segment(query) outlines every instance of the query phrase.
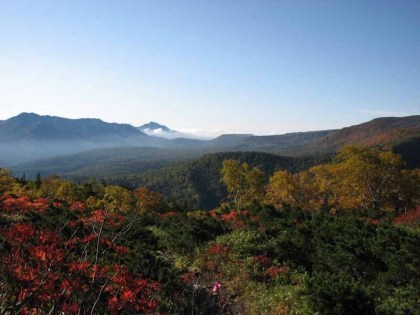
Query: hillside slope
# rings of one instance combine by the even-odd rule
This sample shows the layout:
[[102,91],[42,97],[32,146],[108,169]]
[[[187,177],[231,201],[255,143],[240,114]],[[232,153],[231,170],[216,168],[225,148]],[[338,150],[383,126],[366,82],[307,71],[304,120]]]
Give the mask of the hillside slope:
[[391,147],[398,144],[420,136],[420,115],[414,115],[416,116],[400,117],[390,117],[378,118],[365,123],[340,129],[329,134],[312,144],[312,147],[317,146],[320,150],[329,151],[334,151],[340,147],[347,144],[360,144],[370,146],[386,146]]
[[[226,192],[225,188],[220,181],[220,173],[223,161],[227,159],[233,159],[238,160],[242,163],[246,162],[252,167],[256,166],[261,168],[267,175],[271,175],[275,170],[282,169],[286,169],[292,171],[298,171],[329,160],[329,156],[314,158],[299,158],[285,157],[267,153],[257,152],[224,152],[220,153],[214,153],[205,155],[192,161],[181,162],[158,169],[136,174],[124,176],[109,176],[105,178],[107,182],[121,185],[133,188],[138,187],[145,186],[153,190],[161,192],[170,199],[185,208],[190,209],[211,209],[219,205],[226,197]],[[80,173],[75,173],[68,176],[69,179],[81,180]]]
[[142,172],[147,170],[159,168],[167,165],[172,162],[198,157],[202,153],[193,151],[163,149],[151,147],[131,147],[115,147],[89,150],[73,154],[41,159],[34,162],[18,164],[11,167],[11,168],[16,177],[21,177],[24,173],[27,178],[34,178],[38,172],[43,176],[47,176],[51,174],[65,175],[76,174],[79,178],[84,177],[87,181],[91,178],[104,178],[112,175],[119,176]]

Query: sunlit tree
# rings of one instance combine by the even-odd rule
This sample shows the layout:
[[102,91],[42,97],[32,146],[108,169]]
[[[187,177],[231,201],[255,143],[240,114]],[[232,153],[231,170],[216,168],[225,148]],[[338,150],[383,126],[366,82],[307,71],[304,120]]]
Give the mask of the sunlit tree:
[[221,172],[222,177],[221,180],[226,186],[229,194],[229,197],[235,206],[242,208],[246,207],[254,201],[262,200],[264,193],[265,174],[257,167],[252,168],[251,169],[247,163],[240,164],[239,161],[233,160],[224,160]]
[[128,189],[118,186],[107,186],[104,191],[104,195],[103,202],[104,200],[106,210],[114,212],[128,212],[134,210],[135,200],[132,194]]

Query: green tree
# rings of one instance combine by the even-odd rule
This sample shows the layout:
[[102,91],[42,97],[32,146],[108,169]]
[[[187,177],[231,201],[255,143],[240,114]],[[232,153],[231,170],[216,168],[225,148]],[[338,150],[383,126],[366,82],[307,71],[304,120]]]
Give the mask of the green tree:
[[39,189],[42,183],[41,177],[40,173],[37,173],[35,181],[35,185],[36,189]]

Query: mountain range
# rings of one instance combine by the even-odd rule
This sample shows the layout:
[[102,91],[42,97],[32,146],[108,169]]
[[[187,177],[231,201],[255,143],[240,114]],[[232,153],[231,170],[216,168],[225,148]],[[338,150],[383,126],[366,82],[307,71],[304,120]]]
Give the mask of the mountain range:
[[[24,113],[0,122],[0,162],[4,166],[14,165],[15,169],[23,170],[22,165],[34,171],[34,165],[43,165],[43,170],[64,164],[60,160],[68,160],[67,154],[76,154],[72,161],[81,161],[82,168],[91,163],[115,162],[124,158],[142,162],[139,152],[152,151],[156,161],[162,156],[168,155],[167,161],[174,155],[174,160],[191,159],[211,152],[254,151],[264,152],[287,156],[305,156],[330,154],[345,144],[362,144],[396,149],[410,157],[410,166],[419,164],[417,153],[419,148],[420,134],[420,115],[401,117],[391,117],[379,118],[357,125],[335,130],[290,133],[270,136],[257,136],[250,134],[225,134],[211,140],[204,140],[185,138],[183,134],[155,122],[150,123],[137,127],[127,124],[108,123],[98,119],[72,119],[50,116],[43,116],[32,113]],[[173,138],[169,140],[158,135],[163,133],[172,134]],[[82,157],[85,150],[88,157]],[[31,164],[41,158],[45,159]],[[116,155],[109,154],[118,151]],[[150,148],[160,149],[154,151]]]

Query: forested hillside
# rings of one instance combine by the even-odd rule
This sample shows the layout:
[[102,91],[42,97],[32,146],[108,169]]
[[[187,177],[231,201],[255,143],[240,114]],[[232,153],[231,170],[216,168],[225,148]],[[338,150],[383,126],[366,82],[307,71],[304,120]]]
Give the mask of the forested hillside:
[[329,152],[337,150],[344,145],[357,144],[381,147],[390,149],[397,145],[405,143],[409,146],[412,140],[419,137],[420,131],[420,115],[415,115],[400,118],[392,117],[377,118],[366,123],[340,129],[331,133],[309,145],[305,150],[311,150],[317,152]]
[[108,177],[112,175],[127,175],[161,167],[176,161],[193,159],[201,155],[203,152],[179,150],[176,149],[170,150],[148,147],[131,146],[129,147],[117,147],[89,150],[78,153],[50,158],[41,159],[35,162],[18,164],[12,168],[13,172],[19,177],[25,174],[26,177],[33,178],[39,173],[43,176],[47,176],[52,174],[67,175],[73,175],[87,179],[94,178],[99,179]]
[[[227,159],[236,159],[243,163],[247,163],[251,166],[260,167],[269,177],[275,170],[284,169],[294,172],[308,168],[318,163],[327,161],[331,158],[327,156],[304,158],[293,158],[258,152],[225,152],[221,153],[208,154],[192,161],[176,163],[159,169],[139,173],[123,175],[114,174],[104,177],[106,182],[121,185],[132,188],[145,186],[152,190],[160,192],[169,199],[181,205],[187,209],[204,209],[208,210],[213,208],[220,204],[227,196],[225,187],[221,182],[221,176],[220,171],[223,161]],[[88,177],[82,177],[80,173],[71,175],[67,177],[79,181],[83,181],[88,179]]]

